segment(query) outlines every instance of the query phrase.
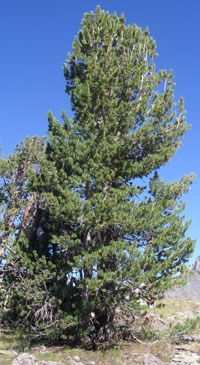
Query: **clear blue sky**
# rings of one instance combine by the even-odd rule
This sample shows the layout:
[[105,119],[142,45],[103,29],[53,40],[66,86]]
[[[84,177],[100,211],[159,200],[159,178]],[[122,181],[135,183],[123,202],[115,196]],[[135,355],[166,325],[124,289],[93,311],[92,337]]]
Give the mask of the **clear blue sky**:
[[156,0],[123,0],[72,0],[0,0],[0,127],[0,144],[3,154],[7,154],[13,151],[14,146],[27,135],[44,135],[47,130],[47,112],[50,108],[59,120],[63,108],[70,114],[70,104],[64,91],[65,83],[62,70],[62,66],[67,57],[67,53],[70,49],[74,36],[80,28],[80,22],[84,12],[94,10],[97,5],[110,12],[125,13],[127,23],[135,23],[142,27],[148,26],[152,36],[156,39],[159,56],[156,63],[158,68],[174,69],[176,83],[175,98],[184,97],[187,111],[187,119],[192,128],[183,139],[183,147],[166,167],[161,169],[161,176],[168,181],[178,179],[183,175],[193,172],[197,173],[197,178],[192,187],[190,192],[185,198],[187,205],[185,212],[187,219],[193,219],[189,232],[190,236],[197,240],[195,253],[193,259],[200,254],[200,215],[199,211],[200,177],[200,144],[199,140],[200,134],[199,110],[200,102],[200,29],[199,25],[200,17],[200,0],[168,0],[164,1]]

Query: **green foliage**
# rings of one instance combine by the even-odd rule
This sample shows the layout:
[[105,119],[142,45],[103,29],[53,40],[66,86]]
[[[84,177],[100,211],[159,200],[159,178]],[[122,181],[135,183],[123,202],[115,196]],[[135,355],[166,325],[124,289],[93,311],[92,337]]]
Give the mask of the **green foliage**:
[[[33,329],[38,338],[74,343],[87,342],[88,346],[95,347],[97,343],[109,340],[114,332],[114,321],[116,308],[121,306],[131,312],[141,299],[150,304],[172,285],[174,275],[182,271],[193,249],[194,242],[185,236],[188,226],[182,215],[184,205],[181,201],[182,195],[187,192],[193,179],[192,175],[166,185],[159,177],[157,170],[170,160],[181,144],[181,138],[189,128],[185,121],[185,113],[182,98],[176,105],[173,93],[174,86],[173,73],[165,70],[156,71],[154,60],[157,56],[155,41],[151,38],[148,30],[142,30],[135,25],[126,26],[124,16],[106,13],[97,7],[96,11],[84,15],[81,29],[73,44],[73,51],[64,67],[66,82],[66,92],[70,96],[74,117],[70,120],[63,111],[63,123],[58,122],[49,111],[49,135],[45,151],[42,143],[30,156],[31,149],[23,150],[33,142],[28,140],[9,160],[1,159],[2,189],[4,212],[2,222],[2,245],[7,261],[3,268],[2,301],[4,308],[3,319]],[[27,166],[26,173],[20,172],[21,166]],[[9,176],[17,176],[19,171],[20,181]],[[37,201],[29,208],[29,201]],[[20,163],[23,156],[24,164]]]
[[152,329],[144,325],[143,328],[142,326],[138,335],[138,338],[143,341],[154,341],[158,340],[161,336],[161,334],[158,330]]
[[196,318],[187,318],[185,321],[177,323],[174,326],[172,322],[170,326],[170,331],[169,331],[171,336],[185,335],[189,334],[198,327],[199,329],[200,321],[200,317],[198,316],[194,317]]

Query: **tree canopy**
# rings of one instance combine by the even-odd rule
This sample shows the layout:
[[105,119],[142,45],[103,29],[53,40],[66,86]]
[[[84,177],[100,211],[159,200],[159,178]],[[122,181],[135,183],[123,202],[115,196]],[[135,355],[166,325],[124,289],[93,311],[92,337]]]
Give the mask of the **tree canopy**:
[[177,103],[174,99],[174,84],[172,71],[156,70],[156,43],[151,37],[148,29],[143,30],[135,25],[126,25],[124,15],[110,14],[97,7],[96,11],[84,14],[81,29],[73,42],[73,50],[64,66],[64,74],[66,81],[66,92],[70,97],[74,117],[70,118],[63,112],[62,123],[56,120],[51,112],[48,113],[49,126],[47,142],[43,141],[37,137],[26,140],[13,156],[2,158],[0,164],[2,213],[1,217],[1,254],[4,258],[1,291],[3,313],[1,320],[33,329],[38,337],[74,343],[87,339],[94,345],[99,341],[106,341],[115,333],[114,323],[116,308],[120,308],[129,313],[139,305],[139,298],[151,303],[176,281],[172,280],[183,268],[193,250],[194,243],[186,234],[188,223],[184,221],[182,195],[188,191],[194,175],[184,177],[178,182],[165,183],[159,176],[158,169],[169,161],[180,146],[183,135],[189,128],[185,120],[185,111],[182,97]]

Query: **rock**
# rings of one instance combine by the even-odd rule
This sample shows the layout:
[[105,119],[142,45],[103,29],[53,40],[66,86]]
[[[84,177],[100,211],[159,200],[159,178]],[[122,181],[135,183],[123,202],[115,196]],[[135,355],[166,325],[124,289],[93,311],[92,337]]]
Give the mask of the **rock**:
[[42,345],[44,346],[34,347],[34,350],[40,353],[45,353],[49,351],[47,350],[46,346]]
[[177,334],[173,336],[173,341],[177,344],[184,344],[192,342],[196,342],[196,343],[200,342],[200,336],[192,336],[182,335]]
[[147,327],[154,329],[152,330],[157,330],[161,331],[166,329],[167,327],[166,323],[160,318],[154,314],[150,313],[145,316],[143,322],[145,326],[149,326]]
[[81,362],[78,362],[72,359],[70,360],[69,360],[68,364],[71,365],[85,365]]
[[73,356],[73,360],[77,362],[80,362],[80,360],[79,356]]
[[174,365],[194,365],[199,365],[200,357],[200,356],[195,353],[194,353],[190,351],[181,351],[178,349],[175,353],[172,360],[171,364]]
[[200,256],[198,256],[193,267],[193,270],[198,273],[200,273]]
[[32,355],[27,353],[24,353],[20,354],[17,358],[12,361],[11,365],[35,365],[36,363],[36,358]]
[[170,365],[170,364],[165,362],[165,364],[163,361],[156,357],[150,354],[146,354],[144,357],[144,359],[143,364],[146,365]]
[[80,363],[80,358],[77,356],[72,356],[74,357],[68,356],[67,359],[67,364],[72,365],[84,365],[81,361]]
[[[49,361],[41,360],[37,361],[37,360],[33,355],[26,353],[22,353],[24,354],[20,354],[17,358],[12,361],[11,365],[65,365],[61,362]],[[76,365],[79,365],[77,362]]]

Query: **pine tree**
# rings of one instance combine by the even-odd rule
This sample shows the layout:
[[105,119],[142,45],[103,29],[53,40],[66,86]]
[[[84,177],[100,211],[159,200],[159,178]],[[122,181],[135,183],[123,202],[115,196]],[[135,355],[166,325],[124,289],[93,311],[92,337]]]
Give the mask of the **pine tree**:
[[37,171],[39,168],[39,162],[44,152],[44,141],[36,136],[32,138],[26,137],[24,141],[16,147],[13,155],[10,155],[7,159],[5,156],[0,159],[0,177],[1,217],[0,228],[1,232],[0,243],[0,261],[5,260],[8,252],[12,252],[12,242],[18,242],[25,233],[28,234],[28,230],[32,223],[33,218],[36,211],[37,210],[38,198],[35,193],[33,193],[28,185],[28,177],[31,170]]
[[[13,154],[0,159],[0,189],[1,205],[0,228],[0,269],[1,274],[0,297],[1,315],[4,320],[15,325],[23,318],[29,320],[28,313],[31,305],[38,316],[37,308],[41,303],[42,296],[39,283],[45,284],[45,270],[41,272],[42,268],[47,269],[45,258],[40,259],[30,246],[30,238],[35,234],[36,236],[35,225],[39,201],[39,195],[31,189],[29,182],[30,176],[34,173],[38,174],[40,170],[40,164],[45,152],[44,139],[36,137],[31,138],[27,137],[24,141],[17,146]],[[34,301],[38,304],[34,306]]]
[[[78,341],[87,335],[93,343],[107,340],[114,328],[115,309],[119,306],[125,310],[133,310],[141,297],[150,304],[175,282],[172,278],[181,271],[193,250],[194,242],[185,235],[189,224],[184,222],[182,195],[187,192],[194,176],[183,177],[180,182],[165,183],[159,178],[158,170],[171,159],[181,144],[182,137],[189,128],[185,121],[185,112],[182,98],[175,104],[173,74],[164,70],[156,71],[155,63],[156,53],[156,46],[147,29],[143,30],[135,25],[126,26],[124,16],[119,17],[115,14],[110,14],[97,7],[96,11],[84,15],[81,29],[73,44],[73,51],[64,67],[64,73],[66,80],[66,92],[70,96],[74,116],[71,120],[63,111],[63,123],[58,122],[49,111],[49,137],[46,150],[46,158],[41,161],[39,174],[33,171],[29,179],[32,191],[40,197],[32,235],[30,235],[26,250],[22,249],[21,255],[30,255],[33,264],[43,262],[48,299],[41,304],[40,313],[45,310],[45,303],[54,309],[45,317],[40,316],[38,324],[33,314],[34,325],[45,335],[57,339],[61,338],[70,341]],[[38,276],[38,286],[41,287],[41,276]],[[30,304],[29,313],[34,313],[34,309]],[[35,233],[40,229],[41,236],[37,237]],[[21,319],[27,318],[26,310]]]

